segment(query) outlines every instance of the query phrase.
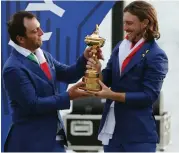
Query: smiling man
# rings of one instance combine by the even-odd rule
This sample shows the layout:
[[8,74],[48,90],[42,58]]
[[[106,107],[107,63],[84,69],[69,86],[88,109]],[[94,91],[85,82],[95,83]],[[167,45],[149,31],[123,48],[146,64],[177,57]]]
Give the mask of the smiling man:
[[[134,1],[124,8],[123,23],[124,21],[124,30],[126,33],[126,38],[115,47],[106,67],[102,72],[103,80],[104,84],[100,81],[102,88],[101,92],[93,92],[96,96],[107,99],[104,110],[99,131],[98,139],[101,140],[104,146],[104,152],[155,152],[156,148],[156,143],[158,142],[158,138],[155,121],[152,108],[160,93],[163,82],[168,70],[168,59],[164,51],[156,43],[155,39],[159,39],[160,36],[156,12],[152,5],[144,1]],[[99,70],[100,64],[97,65]],[[90,61],[89,63],[94,61]]]

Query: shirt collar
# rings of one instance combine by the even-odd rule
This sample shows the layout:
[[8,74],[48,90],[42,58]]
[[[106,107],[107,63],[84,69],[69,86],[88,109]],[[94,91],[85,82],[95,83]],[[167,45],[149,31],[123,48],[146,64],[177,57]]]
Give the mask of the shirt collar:
[[[17,52],[18,50],[18,52],[26,57],[33,52],[31,52],[31,51],[16,44],[11,40],[9,41],[9,45],[16,49]],[[36,52],[38,49],[35,51]],[[40,49],[40,48],[39,47],[39,49]]]

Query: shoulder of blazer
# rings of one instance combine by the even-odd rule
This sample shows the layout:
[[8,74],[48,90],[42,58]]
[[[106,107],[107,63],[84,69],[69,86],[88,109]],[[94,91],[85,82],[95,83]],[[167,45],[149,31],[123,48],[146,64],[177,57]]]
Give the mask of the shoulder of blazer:
[[6,60],[4,64],[3,69],[5,69],[9,67],[22,67],[23,66],[21,62],[21,57],[22,59],[27,57],[24,57],[22,54],[18,53],[14,48],[11,53],[10,54],[10,55],[7,60]]
[[167,59],[168,59],[168,58],[164,50],[160,48],[156,42],[155,40],[149,49],[148,52],[149,53],[145,55],[148,55],[145,57],[149,60],[154,58],[158,56],[159,55]]

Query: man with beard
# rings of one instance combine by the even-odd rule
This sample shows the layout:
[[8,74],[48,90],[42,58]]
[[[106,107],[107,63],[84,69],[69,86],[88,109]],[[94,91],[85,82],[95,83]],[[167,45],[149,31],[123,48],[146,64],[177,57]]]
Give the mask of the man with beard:
[[64,152],[65,150],[64,145],[67,144],[62,121],[60,114],[56,111],[70,108],[70,100],[72,100],[80,97],[89,96],[89,93],[79,90],[79,88],[84,82],[80,82],[71,87],[68,91],[58,93],[56,86],[56,82],[59,81],[67,83],[74,83],[82,77],[86,69],[86,65],[87,61],[90,57],[90,53],[86,50],[73,66],[68,66],[57,61],[47,52],[41,49],[42,41],[41,37],[43,34],[40,24],[35,16],[29,12],[25,11],[21,11],[14,14],[8,24],[8,30],[11,40],[10,44],[14,49],[3,67],[3,79],[5,87],[9,100],[10,108],[11,108],[12,124],[9,133],[7,137],[4,150],[8,152]]
[[[91,92],[98,97],[105,98],[107,99],[102,117],[98,138],[104,146],[104,152],[156,152],[156,144],[158,141],[158,137],[156,129],[155,119],[154,119],[152,106],[159,96],[164,79],[168,71],[168,59],[165,53],[157,44],[155,40],[160,38],[160,36],[156,12],[152,5],[144,1],[134,1],[124,8],[123,23],[124,21],[124,31],[126,32],[126,36],[123,41],[118,43],[114,49],[105,69],[102,71],[103,83],[99,81],[102,87],[102,90],[98,92]],[[91,63],[95,63],[92,59],[87,63],[89,68]],[[100,69],[101,65],[97,63],[96,68]]]

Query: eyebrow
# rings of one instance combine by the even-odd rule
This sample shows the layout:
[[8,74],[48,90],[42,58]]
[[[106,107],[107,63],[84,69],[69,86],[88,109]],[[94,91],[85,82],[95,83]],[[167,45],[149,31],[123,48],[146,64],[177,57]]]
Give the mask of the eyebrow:
[[37,30],[35,29],[40,28],[40,23],[37,24],[39,25],[35,28],[30,31],[32,31]]
[[129,24],[135,23],[134,22],[134,21],[122,21]]
[[133,22],[135,21],[129,20],[123,20],[123,22]]

